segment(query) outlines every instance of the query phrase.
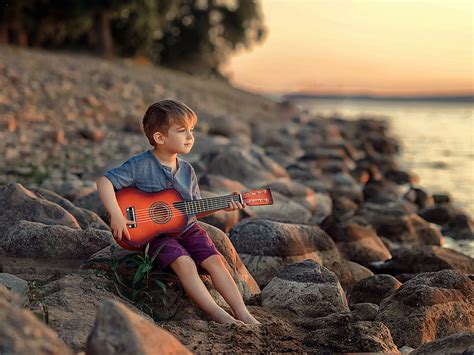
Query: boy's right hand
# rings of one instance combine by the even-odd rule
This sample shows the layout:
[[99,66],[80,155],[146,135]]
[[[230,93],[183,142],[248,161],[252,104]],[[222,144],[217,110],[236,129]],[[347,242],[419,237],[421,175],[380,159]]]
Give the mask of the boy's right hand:
[[120,213],[119,215],[118,213],[110,216],[110,225],[114,239],[120,241],[124,235],[128,240],[132,240],[128,230],[127,225],[130,224],[135,224],[135,222],[133,221],[128,220]]

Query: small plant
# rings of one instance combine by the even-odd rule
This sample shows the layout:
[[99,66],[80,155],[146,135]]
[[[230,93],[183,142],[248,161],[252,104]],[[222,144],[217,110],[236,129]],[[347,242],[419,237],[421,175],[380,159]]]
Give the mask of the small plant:
[[48,307],[46,303],[42,300],[39,295],[39,290],[36,281],[29,281],[27,291],[25,294],[25,300],[23,304],[23,307],[28,309],[33,312],[38,319],[42,320],[45,324],[49,324],[49,316]]
[[[113,286],[118,296],[131,303],[144,312],[150,315],[154,320],[163,320],[172,318],[178,309],[176,308],[169,317],[163,317],[163,313],[166,313],[164,307],[168,309],[174,306],[182,295],[183,291],[175,275],[161,270],[154,265],[155,260],[164,245],[157,249],[152,257],[149,254],[149,243],[143,252],[132,252],[121,258],[117,258],[114,253],[116,246],[111,246],[111,259],[101,258],[92,259],[88,262],[108,261],[110,269],[107,277],[113,281]],[[176,285],[178,289],[174,302],[170,302],[170,296],[168,290],[172,285]],[[161,305],[161,312],[157,305]]]

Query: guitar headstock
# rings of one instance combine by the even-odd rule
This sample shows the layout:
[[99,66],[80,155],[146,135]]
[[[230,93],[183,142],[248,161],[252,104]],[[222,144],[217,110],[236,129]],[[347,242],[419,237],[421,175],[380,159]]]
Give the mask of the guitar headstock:
[[248,206],[269,205],[273,204],[273,198],[270,189],[259,189],[255,190],[252,190],[241,194],[244,201]]

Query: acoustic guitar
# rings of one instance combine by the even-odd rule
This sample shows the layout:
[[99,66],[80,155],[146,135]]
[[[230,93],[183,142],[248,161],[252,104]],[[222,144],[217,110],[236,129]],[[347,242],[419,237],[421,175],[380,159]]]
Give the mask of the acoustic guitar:
[[148,242],[161,234],[176,235],[186,227],[188,223],[189,216],[211,211],[215,211],[228,208],[230,201],[245,203],[249,206],[270,205],[274,203],[270,189],[259,189],[239,194],[234,194],[189,201],[185,201],[177,190],[170,188],[154,193],[145,192],[134,188],[123,188],[115,194],[123,216],[135,224],[126,224],[131,240],[124,237],[117,242],[121,247],[131,250],[140,250],[145,248]]

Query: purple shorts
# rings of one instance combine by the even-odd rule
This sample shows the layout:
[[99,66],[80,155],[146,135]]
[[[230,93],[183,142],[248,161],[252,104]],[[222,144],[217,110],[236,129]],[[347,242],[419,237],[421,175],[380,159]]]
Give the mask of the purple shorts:
[[184,255],[190,256],[195,262],[201,273],[208,273],[199,267],[202,261],[213,255],[220,255],[206,231],[201,228],[196,222],[186,231],[182,234],[176,237],[172,236],[161,236],[157,237],[150,242],[149,253],[150,255],[154,255],[155,251],[164,244],[166,245],[161,250],[155,260],[163,270],[165,268],[177,258]]

